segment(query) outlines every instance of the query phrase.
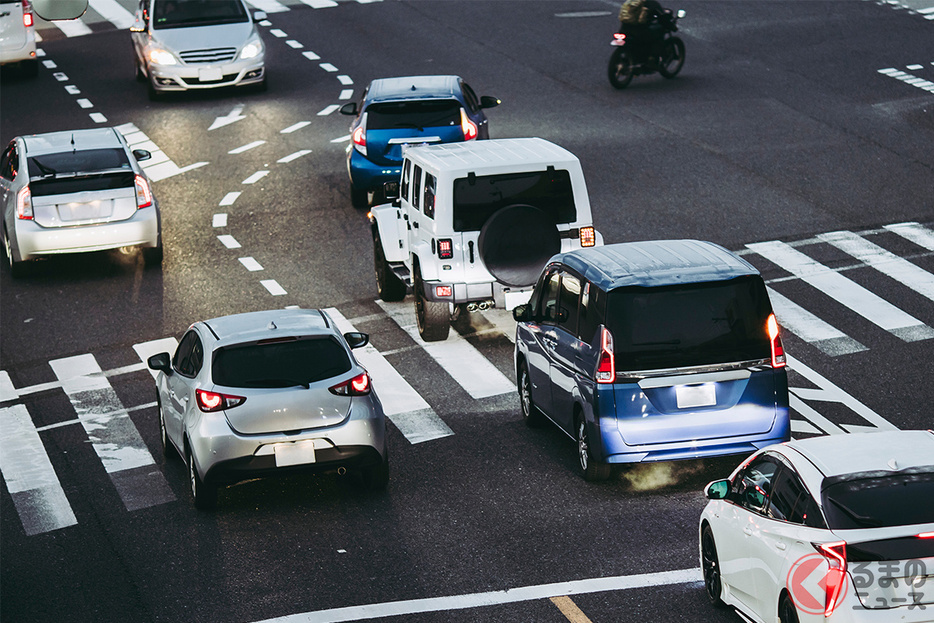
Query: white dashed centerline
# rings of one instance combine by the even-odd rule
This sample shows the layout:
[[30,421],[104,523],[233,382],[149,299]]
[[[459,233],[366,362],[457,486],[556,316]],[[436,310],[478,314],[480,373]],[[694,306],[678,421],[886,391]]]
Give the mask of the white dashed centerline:
[[228,249],[233,249],[240,248],[241,244],[231,235],[220,235],[216,238]]
[[262,145],[267,142],[264,140],[257,140],[234,149],[228,151],[228,154],[238,154],[243,153],[249,150]]
[[273,279],[268,280],[263,280],[260,282],[272,295],[277,296],[281,296],[287,294],[286,290],[279,285],[277,281]]
[[259,263],[259,262],[252,257],[242,257],[238,259],[242,265],[252,272],[261,271],[263,270],[263,268]]
[[283,164],[286,163],[291,162],[307,154],[311,153],[311,150],[302,150],[293,153],[278,160],[277,163]]
[[219,204],[219,206],[229,206],[234,204],[237,199],[242,193],[239,190],[234,192],[230,192],[226,194]]
[[311,121],[301,121],[280,131],[281,134],[287,134],[292,133],[309,125],[310,125]]
[[228,214],[224,213],[213,214],[212,226],[216,228],[225,227],[227,226],[227,220]]
[[271,172],[267,170],[262,170],[254,173],[244,180],[243,180],[242,184],[253,184],[260,180]]

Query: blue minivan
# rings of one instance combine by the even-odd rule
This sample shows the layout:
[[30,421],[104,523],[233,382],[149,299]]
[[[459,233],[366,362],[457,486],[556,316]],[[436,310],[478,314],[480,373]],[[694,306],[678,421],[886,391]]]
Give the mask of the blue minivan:
[[623,243],[582,249],[555,255],[545,267],[528,303],[513,310],[517,325],[515,361],[522,415],[529,426],[549,418],[577,442],[580,470],[587,481],[608,478],[611,465],[751,453],[765,446],[790,440],[789,400],[784,349],[764,281],[754,266],[717,244],[694,240],[669,240]]
[[488,122],[484,110],[498,105],[501,101],[491,96],[478,96],[463,79],[455,75],[435,75],[374,79],[362,93],[360,101],[346,104],[340,108],[340,113],[355,116],[350,128],[350,143],[347,149],[347,164],[351,185],[351,200],[354,207],[363,208],[369,205],[371,196],[377,196],[387,181],[399,181],[404,145],[447,143],[489,138]]

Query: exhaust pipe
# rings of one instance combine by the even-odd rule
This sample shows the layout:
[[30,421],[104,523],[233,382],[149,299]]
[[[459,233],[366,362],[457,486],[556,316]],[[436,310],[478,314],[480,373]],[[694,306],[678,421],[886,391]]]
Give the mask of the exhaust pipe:
[[347,472],[347,468],[343,466],[339,466],[337,470],[338,475],[342,476],[346,474]]
[[466,308],[468,312],[473,312],[477,311],[478,307],[478,303],[473,302],[466,304]]

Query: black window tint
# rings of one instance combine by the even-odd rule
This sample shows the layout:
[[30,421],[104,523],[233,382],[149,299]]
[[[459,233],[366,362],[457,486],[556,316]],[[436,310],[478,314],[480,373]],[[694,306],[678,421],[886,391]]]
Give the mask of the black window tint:
[[119,147],[40,155],[27,158],[31,192],[34,197],[71,193],[134,187],[135,174],[124,150]]
[[555,317],[560,289],[560,273],[553,272],[544,284],[541,303],[540,314],[545,321],[553,321]]
[[249,22],[249,17],[239,0],[156,0],[153,9],[153,28],[159,29],[232,23]]
[[424,201],[424,206],[423,204],[424,214],[429,218],[434,218],[435,206],[436,178],[432,175],[425,172],[424,191],[423,195]]
[[853,529],[901,526],[934,522],[934,467],[928,466],[921,468],[907,469],[897,473],[886,472],[855,474],[827,479],[822,483],[822,504],[829,529]]
[[471,176],[455,180],[453,192],[453,219],[455,231],[479,231],[490,216],[502,208],[516,204],[525,204],[533,206],[541,210],[556,223],[569,223],[577,220],[570,174],[565,169],[486,176]]
[[414,170],[412,202],[412,206],[418,210],[420,207],[421,180],[422,172],[421,166],[415,165]]
[[770,496],[767,514],[772,518],[812,527],[823,527],[823,519],[816,503],[796,474],[786,468],[782,468],[776,479]]
[[[189,330],[182,339],[173,358],[173,366],[177,372],[185,376],[191,377],[195,376],[200,369],[201,361],[203,357],[203,348],[199,337],[194,330]],[[196,347],[199,354],[195,355]]]
[[566,315],[566,319],[562,324],[563,328],[573,335],[577,336],[578,318],[579,314],[578,310],[581,288],[580,280],[575,276],[565,273],[561,280],[560,301],[559,306]]
[[759,276],[745,276],[726,281],[658,287],[626,287],[611,291],[608,297],[607,322],[614,337],[617,366],[624,370],[644,370],[767,359],[772,355],[766,325],[771,309],[764,283]]
[[400,188],[400,197],[406,201],[410,201],[409,192],[409,183],[411,175],[411,161],[405,160],[404,162]]
[[344,347],[330,336],[281,340],[225,347],[215,351],[212,370],[213,380],[216,384],[230,387],[253,388],[275,388],[305,385],[334,377],[347,372],[351,369],[351,361]]
[[2,158],[0,158],[0,176],[11,181],[15,178],[17,165],[17,153],[14,144],[11,144],[3,154]]
[[758,513],[764,513],[766,509],[768,498],[772,488],[773,480],[777,473],[779,468],[777,464],[768,459],[760,458],[748,466],[738,474],[732,486],[731,493],[731,498],[745,508]]
[[606,294],[602,290],[585,281],[581,299],[578,336],[584,343],[593,343],[598,327],[604,323],[603,310],[606,298]]
[[455,100],[425,100],[421,101],[386,102],[374,103],[367,107],[367,130],[406,129],[423,130],[430,127],[443,127],[460,125],[460,103]]
[[461,85],[464,98],[468,108],[473,113],[480,111],[479,100],[471,87],[466,83],[462,81]]

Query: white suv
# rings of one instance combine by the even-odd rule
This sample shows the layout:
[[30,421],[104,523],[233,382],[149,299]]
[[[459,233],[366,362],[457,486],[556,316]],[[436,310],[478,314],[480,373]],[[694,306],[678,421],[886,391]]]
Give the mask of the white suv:
[[495,307],[510,309],[527,301],[542,268],[555,253],[602,244],[602,236],[594,230],[588,196],[579,159],[563,148],[541,138],[516,138],[411,147],[405,150],[397,200],[373,208],[369,216],[372,226],[377,284],[381,300],[400,301],[413,290],[420,337],[427,341],[445,340],[448,336],[451,320],[461,313]]
[[34,17],[31,6],[28,0],[0,0],[0,65],[18,63],[24,74],[30,77],[35,77],[38,72],[38,61],[36,55],[36,41],[34,27]]

